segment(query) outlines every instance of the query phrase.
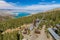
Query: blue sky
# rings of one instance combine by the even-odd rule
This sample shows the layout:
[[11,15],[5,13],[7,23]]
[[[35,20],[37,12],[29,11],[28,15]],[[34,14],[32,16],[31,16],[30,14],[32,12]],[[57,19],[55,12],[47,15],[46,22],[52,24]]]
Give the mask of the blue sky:
[[4,1],[14,3],[19,6],[20,5],[21,6],[32,5],[42,3],[42,4],[45,3],[49,4],[47,3],[52,4],[60,4],[60,0],[6,0]]
[[[31,11],[32,12],[38,11],[37,12],[41,11],[45,11],[50,10],[56,8],[60,8],[60,0],[0,0],[0,9],[20,9],[20,11],[24,11],[29,12]],[[28,11],[29,9],[30,11]]]

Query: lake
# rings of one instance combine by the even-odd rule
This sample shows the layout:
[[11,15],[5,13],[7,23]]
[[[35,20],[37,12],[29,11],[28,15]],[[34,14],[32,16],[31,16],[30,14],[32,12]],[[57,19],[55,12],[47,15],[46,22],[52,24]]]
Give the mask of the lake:
[[20,12],[14,17],[19,18],[30,15],[30,13],[24,12]]

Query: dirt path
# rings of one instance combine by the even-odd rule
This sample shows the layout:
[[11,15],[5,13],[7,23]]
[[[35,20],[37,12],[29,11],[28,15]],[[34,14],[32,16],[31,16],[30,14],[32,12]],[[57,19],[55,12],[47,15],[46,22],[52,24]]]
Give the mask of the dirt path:
[[30,35],[31,35],[30,40],[47,40],[47,37],[45,33],[45,25],[43,25],[43,27],[41,31],[40,30],[41,34],[35,34],[33,31],[35,30],[32,31]]
[[45,27],[47,26],[43,25],[43,28],[42,28],[40,36],[35,40],[47,40],[47,37],[45,31]]
[[35,34],[34,31],[36,29],[33,29],[30,33],[30,35],[25,35],[25,38],[23,39],[28,40],[26,39],[31,40],[52,40],[54,39],[50,36],[48,39],[46,34],[45,31],[46,26],[44,24],[43,26],[40,32],[42,33],[38,34]]
[[47,37],[45,33],[45,25],[43,25],[43,27],[41,31],[40,30],[41,34],[36,34],[34,33],[35,29],[33,29],[30,33],[30,35],[24,35],[24,39],[33,40],[47,40]]

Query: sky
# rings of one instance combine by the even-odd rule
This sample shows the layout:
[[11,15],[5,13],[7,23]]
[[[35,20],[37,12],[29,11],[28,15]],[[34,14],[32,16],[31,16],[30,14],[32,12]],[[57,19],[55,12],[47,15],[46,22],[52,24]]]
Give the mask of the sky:
[[58,4],[60,3],[60,0],[6,0],[6,2],[16,3],[17,5],[24,6],[29,5],[40,4],[55,4],[53,3]]
[[28,12],[28,10],[32,12],[33,10],[33,12],[38,11],[45,11],[50,10],[56,8],[60,8],[60,0],[0,0],[0,9],[20,9],[21,12],[22,10]]

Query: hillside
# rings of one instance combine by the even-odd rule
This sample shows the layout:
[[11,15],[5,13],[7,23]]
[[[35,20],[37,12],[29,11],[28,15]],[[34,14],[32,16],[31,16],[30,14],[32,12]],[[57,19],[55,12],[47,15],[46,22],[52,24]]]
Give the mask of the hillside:
[[14,17],[11,13],[10,15],[11,12],[5,11],[1,11],[0,9],[0,21],[4,21],[7,20],[15,18]]
[[[4,21],[0,22],[0,27],[2,30],[7,30],[5,29],[11,28],[19,27],[24,24],[32,23],[32,21],[38,17],[40,19],[44,16],[45,16],[44,20],[46,21],[46,25],[50,24],[51,25],[55,26],[55,24],[60,23],[60,10],[51,10],[53,11],[44,12],[32,15],[33,16],[24,17],[15,19],[11,19],[7,21]],[[2,29],[1,27],[2,25]],[[4,26],[4,29],[3,28]],[[7,28],[5,28],[5,27],[6,27]]]
[[[55,10],[45,12],[39,13],[26,17],[19,18],[13,19],[9,18],[9,20],[5,21],[0,21],[0,30],[5,31],[5,30],[10,31],[12,31],[9,29],[12,29],[20,27],[25,24],[29,24],[33,22],[33,20],[36,20],[34,19],[39,18],[41,20],[43,16],[44,18],[42,22],[41,22],[38,29],[40,29],[41,30],[43,25],[46,25],[45,30],[45,31],[47,34],[48,36],[48,33],[47,28],[50,27],[55,27],[57,25],[55,24],[60,24],[60,10],[57,10],[53,9]],[[16,35],[18,31],[13,31],[12,33],[8,33],[4,34],[4,40],[9,40],[7,39],[11,40],[17,40],[17,39]],[[21,37],[22,39],[22,34]],[[13,39],[12,37],[13,35]],[[1,18],[2,18],[2,17],[1,16]],[[8,29],[10,30],[7,30]],[[60,35],[60,32],[59,33]],[[8,34],[8,35],[7,36],[7,34]],[[42,33],[42,35],[43,35],[43,34]],[[0,34],[0,36],[1,36],[1,35]],[[7,37],[8,37],[9,38],[7,38]]]

